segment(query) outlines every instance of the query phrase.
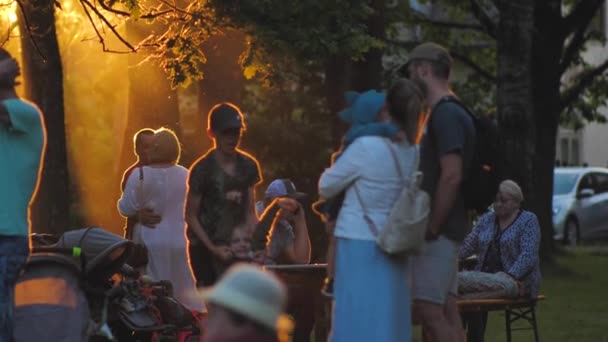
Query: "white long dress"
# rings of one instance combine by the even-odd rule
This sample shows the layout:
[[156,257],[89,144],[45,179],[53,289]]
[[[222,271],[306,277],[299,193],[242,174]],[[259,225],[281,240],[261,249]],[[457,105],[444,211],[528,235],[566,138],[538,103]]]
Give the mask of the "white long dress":
[[143,179],[140,179],[140,169],[135,169],[130,175],[118,204],[119,211],[124,216],[134,216],[139,209],[149,208],[162,217],[161,222],[153,229],[146,227],[139,223],[135,225],[133,238],[134,242],[146,244],[149,252],[149,261],[144,272],[155,280],[169,280],[173,285],[175,298],[192,310],[204,310],[204,305],[200,299],[196,299],[196,290],[194,278],[187,259],[187,246],[185,232],[184,209],[188,171],[181,165],[156,167],[152,166],[143,167]]

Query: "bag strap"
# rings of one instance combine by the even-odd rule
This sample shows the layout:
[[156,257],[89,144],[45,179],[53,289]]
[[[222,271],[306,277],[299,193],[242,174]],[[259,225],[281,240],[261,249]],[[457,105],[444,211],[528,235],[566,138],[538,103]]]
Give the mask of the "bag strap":
[[[358,188],[355,182],[353,185],[357,199],[363,211],[363,215],[364,219],[368,225],[370,231],[376,238],[379,234],[378,229],[372,219],[368,215],[366,206],[364,204]],[[390,142],[384,139],[386,145],[389,150],[395,165],[398,175],[403,183],[404,180],[402,172],[396,153],[393,148]],[[414,170],[417,170],[417,165],[416,167]]]
[[[139,194],[138,198],[140,209],[138,210],[142,210],[144,205],[144,177],[143,166],[139,166],[138,168],[139,174]],[[138,222],[136,223],[141,223],[141,220],[138,214]]]
[[356,184],[353,184],[356,196],[360,205],[363,210],[363,215],[364,219],[368,225],[368,227],[373,236],[376,237],[380,234],[375,224],[372,219],[371,219],[367,213],[367,211],[366,207],[363,203],[362,199],[357,186]]

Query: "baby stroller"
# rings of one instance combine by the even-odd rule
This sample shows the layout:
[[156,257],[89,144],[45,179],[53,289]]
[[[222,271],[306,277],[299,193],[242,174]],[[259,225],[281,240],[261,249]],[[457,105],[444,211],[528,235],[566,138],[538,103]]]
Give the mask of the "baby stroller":
[[[17,284],[16,295],[16,341],[35,341],[40,340],[67,341],[184,341],[199,334],[197,318],[191,313],[178,315],[182,322],[171,322],[167,313],[178,312],[183,306],[170,297],[170,283],[147,281],[125,263],[133,246],[133,242],[99,228],[85,228],[64,233],[59,239],[49,235],[33,235],[34,247],[22,278]],[[174,303],[173,310],[159,310],[165,302]],[[55,325],[50,328],[41,327],[41,320]],[[55,291],[41,290],[45,285]],[[40,329],[31,329],[32,326],[40,326]],[[39,293],[32,300],[32,293]],[[54,316],[49,321],[46,316]]]

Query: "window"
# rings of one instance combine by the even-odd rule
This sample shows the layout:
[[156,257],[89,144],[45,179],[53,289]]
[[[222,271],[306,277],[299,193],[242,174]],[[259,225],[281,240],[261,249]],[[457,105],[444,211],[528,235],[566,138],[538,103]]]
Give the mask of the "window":
[[579,148],[579,143],[577,139],[572,139],[571,144],[571,152],[570,156],[571,160],[569,161],[571,165],[580,165]]
[[592,174],[588,174],[584,175],[579,184],[578,188],[577,193],[584,189],[591,189],[595,190],[594,185]]
[[560,148],[562,165],[566,166],[569,165],[569,143],[567,138],[562,138],[560,142]]
[[608,174],[604,173],[595,173],[593,174],[595,183],[594,190],[596,194],[598,194],[608,192]]

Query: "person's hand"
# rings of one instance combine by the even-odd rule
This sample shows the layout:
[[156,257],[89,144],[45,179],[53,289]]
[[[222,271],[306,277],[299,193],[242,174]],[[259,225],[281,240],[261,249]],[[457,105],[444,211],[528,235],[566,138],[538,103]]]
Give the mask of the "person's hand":
[[13,84],[16,77],[20,75],[20,70],[19,66],[17,62],[14,58],[7,58],[0,61],[0,83],[7,84]]
[[225,246],[214,246],[211,250],[212,254],[214,255],[223,262],[227,262],[231,260],[233,258],[233,254],[229,247]]
[[252,259],[252,260],[254,263],[262,265],[265,264],[266,256],[266,251],[264,250],[258,250],[260,251],[253,252]]
[[439,233],[438,233],[433,230],[429,228],[428,227],[425,233],[425,240],[428,241],[434,241],[438,239],[439,237]]
[[237,203],[237,204],[241,202],[242,198],[242,193],[239,191],[235,190],[231,190],[231,191],[226,192],[226,200]]
[[405,140],[406,140],[407,136],[405,132],[406,131],[400,130],[393,136],[391,140],[397,142],[401,142]]
[[280,208],[290,212],[295,213],[299,206],[299,203],[294,199],[286,197],[282,197],[284,198],[280,198],[277,200],[277,204]]
[[334,220],[330,221],[326,221],[325,224],[326,233],[329,235],[333,236],[334,230],[335,230],[336,222],[337,221]]
[[137,212],[138,222],[149,228],[155,228],[155,225],[161,222],[162,218],[162,217],[154,212],[154,210],[147,208],[145,208]]

